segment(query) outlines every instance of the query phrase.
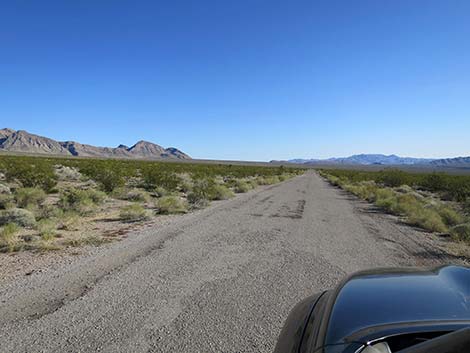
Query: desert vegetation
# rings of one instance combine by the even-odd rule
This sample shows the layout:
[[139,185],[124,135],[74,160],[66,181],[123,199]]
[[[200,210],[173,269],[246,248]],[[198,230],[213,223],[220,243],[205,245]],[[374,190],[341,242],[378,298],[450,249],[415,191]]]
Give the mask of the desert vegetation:
[[226,200],[239,193],[247,192],[260,185],[269,185],[285,180],[303,172],[296,168],[190,163],[170,163],[136,160],[86,159],[18,156],[0,156],[0,252],[55,250],[65,247],[89,244],[96,245],[116,239],[132,224],[151,221],[161,215],[181,214],[205,207],[215,200]]
[[319,171],[330,183],[352,193],[362,199],[375,204],[378,207],[389,213],[400,216],[408,223],[429,231],[449,235],[455,240],[470,243],[470,176],[451,175],[442,173],[410,173],[398,170],[385,170],[380,172],[332,169]]

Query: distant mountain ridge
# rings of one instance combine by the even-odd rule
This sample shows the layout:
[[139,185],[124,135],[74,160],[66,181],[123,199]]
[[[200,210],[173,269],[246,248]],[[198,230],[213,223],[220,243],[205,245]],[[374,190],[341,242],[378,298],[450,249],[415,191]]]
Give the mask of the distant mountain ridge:
[[271,161],[276,163],[283,162],[311,165],[366,165],[407,166],[414,166],[412,165],[446,168],[470,168],[470,157],[462,157],[442,159],[417,158],[407,157],[402,157],[395,155],[371,154],[360,154],[347,157],[323,159],[293,159],[286,161]]
[[455,158],[451,158],[435,160],[431,162],[431,165],[438,167],[443,167],[464,168],[470,168],[470,157],[459,157]]
[[323,159],[297,159],[287,160],[291,163],[310,164],[332,164],[339,165],[337,164],[354,165],[406,165],[427,164],[435,160],[434,159],[418,158],[406,157],[402,157],[395,155],[371,154],[360,154],[347,157]]
[[33,134],[23,130],[16,130],[5,128],[0,130],[0,151],[17,152],[35,154],[91,157],[106,158],[168,159],[192,159],[187,154],[173,147],[165,148],[157,144],[146,141],[139,141],[135,145],[128,147],[122,144],[115,148],[111,147],[99,147],[80,143],[73,141],[67,141],[61,142],[45,137]]

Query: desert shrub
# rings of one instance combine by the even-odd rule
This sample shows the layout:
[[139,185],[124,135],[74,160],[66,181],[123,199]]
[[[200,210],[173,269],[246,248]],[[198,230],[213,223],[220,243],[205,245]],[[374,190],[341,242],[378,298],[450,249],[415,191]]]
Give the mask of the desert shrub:
[[463,224],[457,225],[451,228],[451,235],[456,239],[461,241],[465,241],[470,242],[470,223],[467,223]]
[[236,180],[235,183],[234,187],[234,191],[237,193],[244,193],[249,191],[253,188],[251,184],[245,180]]
[[10,252],[14,251],[18,242],[17,233],[18,233],[20,228],[19,228],[17,224],[13,223],[8,223],[3,226],[0,230],[0,252],[2,252],[6,251]]
[[25,209],[16,208],[9,209],[0,211],[0,226],[10,223],[14,223],[20,226],[25,227],[35,227],[36,221],[34,215],[32,212]]
[[451,207],[447,205],[440,205],[436,210],[441,217],[444,223],[449,226],[454,226],[460,224],[464,222],[464,217],[457,212],[456,210]]
[[280,182],[279,177],[276,175],[272,176],[269,176],[265,178],[265,181],[267,185],[270,185],[275,184]]
[[434,210],[426,208],[422,208],[417,210],[411,214],[407,216],[408,223],[412,224],[432,232],[437,232],[444,233],[448,231],[448,228],[447,228],[439,214]]
[[187,212],[188,208],[186,201],[179,197],[175,196],[165,196],[158,199],[156,206],[158,214],[166,214],[183,213]]
[[168,190],[163,187],[159,186],[157,186],[154,190],[152,194],[152,196],[160,197],[167,196],[171,194]]
[[424,176],[422,181],[421,183],[421,187],[425,189],[433,192],[445,190],[447,185],[447,178],[444,174],[433,173]]
[[396,206],[396,197],[394,192],[390,189],[382,188],[378,188],[375,194],[375,205],[389,212],[391,212]]
[[149,196],[145,191],[137,189],[131,189],[126,196],[128,201],[139,202],[145,202],[149,200]]
[[215,184],[214,180],[210,179],[196,179],[195,181],[194,179],[194,184],[191,192],[188,196],[188,199],[195,200],[211,200],[213,197],[213,188]]
[[82,190],[83,194],[93,202],[94,204],[99,205],[103,203],[106,199],[107,197],[106,193],[103,192],[99,190],[93,189],[84,189],[86,190]]
[[178,186],[180,191],[186,193],[192,190],[193,184],[193,180],[190,174],[188,173],[181,173],[176,176],[178,176],[179,184]]
[[57,178],[54,173],[52,165],[45,160],[37,158],[38,159],[24,159],[17,157],[9,159],[5,162],[6,174],[7,180],[17,180],[25,187],[39,187],[47,192],[53,189],[57,183]]
[[404,215],[408,215],[413,214],[417,212],[425,206],[411,193],[409,194],[402,194],[396,196],[396,203],[392,209],[395,214]]
[[15,207],[15,201],[13,195],[9,194],[0,194],[0,209],[10,209]]
[[362,199],[372,202],[374,202],[376,198],[376,192],[378,188],[376,184],[373,182],[369,181],[365,181],[355,184],[350,184],[344,183],[342,184],[342,188],[354,194]]
[[80,168],[80,172],[89,177],[98,183],[105,192],[110,193],[116,188],[124,185],[125,183],[126,169],[121,167],[116,161],[94,161],[94,163],[89,163],[85,164]]
[[21,188],[16,190],[14,194],[15,199],[18,206],[22,208],[35,208],[41,205],[41,203],[45,200],[46,196],[45,192],[42,189],[35,187],[31,188]]
[[76,211],[63,211],[57,218],[57,229],[66,230],[77,230],[80,222],[80,218]]
[[54,171],[55,174],[58,179],[58,180],[65,181],[77,181],[81,180],[83,176],[82,175],[76,168],[67,166],[60,165],[56,165]]
[[44,204],[39,208],[35,209],[34,212],[36,219],[36,220],[49,219],[58,219],[62,217],[64,212],[64,210],[54,204]]
[[105,194],[99,191],[91,189],[84,190],[72,188],[65,191],[61,193],[59,202],[59,206],[64,210],[69,211],[74,211],[81,215],[87,215],[93,213],[96,209],[96,205],[104,201]]
[[181,183],[180,177],[174,173],[162,170],[161,168],[149,167],[144,169],[142,173],[143,183],[144,188],[149,191],[153,190],[157,187],[162,187],[169,191],[176,191]]
[[326,174],[325,176],[330,183],[335,186],[340,186],[340,178],[332,175]]
[[378,178],[379,183],[389,187],[398,187],[402,185],[408,184],[409,186],[410,182],[410,178],[408,177],[408,173],[398,170],[389,170],[384,172],[380,172],[380,174]]
[[39,221],[38,220],[36,227],[42,240],[48,241],[53,239],[56,235],[57,223],[50,219],[43,219]]
[[145,220],[149,218],[148,212],[140,205],[138,204],[131,204],[133,205],[124,206],[120,211],[119,217],[122,221],[129,222],[133,222]]
[[232,198],[234,195],[233,191],[231,190],[227,187],[223,185],[217,184],[216,184],[212,186],[210,195],[210,199],[213,200],[226,200]]
[[209,205],[209,200],[199,193],[192,191],[188,193],[187,198],[188,202],[190,203],[191,207],[196,209],[199,208],[203,208]]

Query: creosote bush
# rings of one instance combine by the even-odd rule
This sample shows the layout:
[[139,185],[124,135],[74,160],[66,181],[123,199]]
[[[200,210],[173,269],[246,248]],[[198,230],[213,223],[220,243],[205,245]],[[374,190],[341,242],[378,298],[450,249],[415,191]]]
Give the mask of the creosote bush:
[[66,211],[74,211],[81,215],[87,215],[92,213],[96,210],[96,206],[102,203],[107,195],[99,191],[92,189],[88,189],[84,190],[72,188],[64,191],[60,197],[59,204],[62,209]]
[[42,189],[35,187],[31,187],[29,188],[21,188],[16,190],[14,194],[15,200],[18,207],[25,208],[35,208],[39,207],[46,197],[46,193]]

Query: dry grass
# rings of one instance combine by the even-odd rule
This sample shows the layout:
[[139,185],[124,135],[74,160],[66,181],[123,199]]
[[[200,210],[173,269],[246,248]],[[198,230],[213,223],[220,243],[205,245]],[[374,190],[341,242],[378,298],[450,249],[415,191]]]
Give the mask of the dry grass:
[[162,214],[171,214],[186,213],[188,210],[188,205],[186,200],[178,196],[164,196],[159,198],[156,204],[157,213]]
[[13,223],[9,223],[0,228],[0,251],[3,252],[10,252],[14,251],[18,243],[18,239],[17,234],[18,233],[20,229],[17,225]]
[[133,205],[124,206],[120,211],[119,217],[121,221],[128,222],[134,222],[141,221],[149,219],[149,215],[147,211],[141,205],[137,204],[131,204]]
[[[410,224],[432,232],[447,233],[456,231],[449,229],[465,222],[465,216],[449,204],[437,199],[430,198],[426,198],[418,193],[411,187],[403,185],[398,188],[384,187],[377,184],[373,181],[368,181],[352,182],[348,180],[327,174],[323,174],[331,184],[338,186],[362,199],[372,202],[378,207],[389,213],[404,217],[405,221]],[[465,238],[460,235],[460,239]],[[455,228],[459,230],[463,228]]]

